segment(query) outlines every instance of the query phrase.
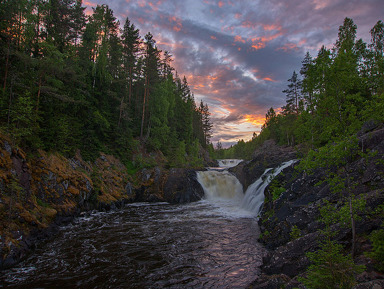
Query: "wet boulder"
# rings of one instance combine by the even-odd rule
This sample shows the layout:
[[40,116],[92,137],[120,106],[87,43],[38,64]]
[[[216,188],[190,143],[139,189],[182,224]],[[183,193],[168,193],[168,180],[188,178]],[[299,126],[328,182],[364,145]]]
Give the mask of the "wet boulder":
[[282,163],[297,158],[297,153],[293,147],[283,146],[278,146],[274,140],[267,140],[261,147],[256,150],[251,161],[247,161],[241,163],[235,167],[229,169],[230,172],[235,175],[243,186],[244,191],[254,182],[262,175],[267,168],[274,168],[278,167]]
[[203,189],[200,184],[197,180],[196,175],[196,171],[192,170],[179,168],[175,168],[170,170],[167,178],[164,185],[163,190],[164,198],[167,202],[172,203],[186,203],[200,200],[204,195]]

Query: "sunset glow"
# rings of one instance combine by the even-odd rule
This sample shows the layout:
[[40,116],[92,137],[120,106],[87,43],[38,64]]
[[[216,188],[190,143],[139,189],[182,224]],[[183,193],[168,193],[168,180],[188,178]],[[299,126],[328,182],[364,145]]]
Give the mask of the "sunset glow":
[[87,6],[86,14],[90,15],[97,4],[107,4],[123,26],[126,17],[140,29],[140,33],[143,37],[148,31],[152,33],[159,49],[169,51],[174,57],[173,65],[181,77],[185,75],[198,103],[201,99],[209,105],[213,126],[213,143],[221,142],[225,148],[241,139],[248,140],[252,138],[254,132],[259,133],[264,122],[266,112],[272,106],[277,112],[285,103],[284,90],[293,71],[299,72],[302,60],[308,50],[314,58],[322,44],[330,49],[337,39],[338,29],[345,17],[351,17],[358,28],[358,37],[369,43],[370,39],[369,31],[379,19],[383,21],[384,1],[380,0],[365,1],[329,0],[290,1],[278,0],[245,1],[213,0],[157,0],[149,1],[139,0],[111,1],[94,0],[82,2]]

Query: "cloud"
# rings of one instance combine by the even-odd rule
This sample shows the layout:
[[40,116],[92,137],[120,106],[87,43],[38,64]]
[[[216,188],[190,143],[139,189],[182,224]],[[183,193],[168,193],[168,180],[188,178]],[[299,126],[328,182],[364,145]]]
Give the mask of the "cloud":
[[[308,51],[315,57],[319,48],[324,45],[330,48],[337,39],[338,29],[345,17],[352,17],[358,28],[358,37],[362,37],[367,43],[370,39],[369,31],[382,16],[384,9],[384,0],[311,0],[307,1],[295,0],[288,1],[280,0],[241,1],[215,0],[163,0],[159,1],[127,0],[112,0],[107,3],[123,24],[127,16],[140,30],[142,36],[149,31],[153,34],[160,49],[169,50],[174,57],[173,64],[180,75],[185,75],[197,100],[201,99],[209,105],[214,126],[213,141],[220,141],[225,145],[233,144],[238,139],[251,139],[253,132],[259,131],[267,110],[271,107],[277,109],[285,104],[285,96],[282,92],[286,87],[288,79],[294,70],[299,71],[304,54]],[[102,4],[103,0],[93,0],[86,5]]]

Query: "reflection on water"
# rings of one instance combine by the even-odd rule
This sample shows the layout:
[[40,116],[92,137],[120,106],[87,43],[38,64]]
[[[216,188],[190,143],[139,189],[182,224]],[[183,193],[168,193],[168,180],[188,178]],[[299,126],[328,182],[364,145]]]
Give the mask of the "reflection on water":
[[52,241],[39,248],[31,257],[16,268],[2,272],[0,276],[0,284],[7,284],[7,288],[244,288],[258,276],[261,259],[261,247],[257,242],[258,229],[256,221],[249,212],[240,210],[229,202],[200,201],[196,203],[186,205],[152,204],[132,204],[120,211],[105,213],[97,213],[77,219],[73,224],[62,229],[59,235]]

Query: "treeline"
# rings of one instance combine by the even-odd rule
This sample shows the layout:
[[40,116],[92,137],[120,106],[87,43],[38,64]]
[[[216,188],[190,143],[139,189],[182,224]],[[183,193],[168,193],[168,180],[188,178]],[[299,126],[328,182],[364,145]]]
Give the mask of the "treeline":
[[170,166],[183,166],[187,162],[197,166],[202,163],[200,151],[210,143],[211,125],[208,106],[202,102],[198,106],[185,78],[180,78],[172,65],[172,54],[158,50],[154,36],[149,32],[142,38],[134,24],[127,18],[122,29],[112,10],[106,5],[97,6],[91,15],[87,16],[81,0],[10,0],[0,2],[1,33],[0,38],[1,93],[0,110],[0,127],[13,137],[15,143],[35,149],[54,150],[71,156],[78,148],[86,159],[94,159],[101,151],[118,155],[124,162],[129,163],[134,152],[157,152],[167,158]]
[[287,89],[283,91],[286,95],[286,105],[277,113],[272,107],[268,111],[261,133],[248,142],[240,141],[234,146],[227,150],[217,150],[216,154],[220,157],[227,157],[250,158],[255,149],[268,139],[273,139],[281,145],[294,145],[301,144],[309,149],[321,147],[332,142],[336,142],[354,134],[361,129],[363,123],[371,120],[379,122],[384,121],[384,25],[382,21],[378,21],[370,31],[372,41],[368,45],[360,39],[356,39],[357,27],[351,18],[345,18],[343,25],[339,27],[338,39],[331,50],[323,46],[314,59],[308,52],[305,56],[299,74],[294,71],[288,82]]

